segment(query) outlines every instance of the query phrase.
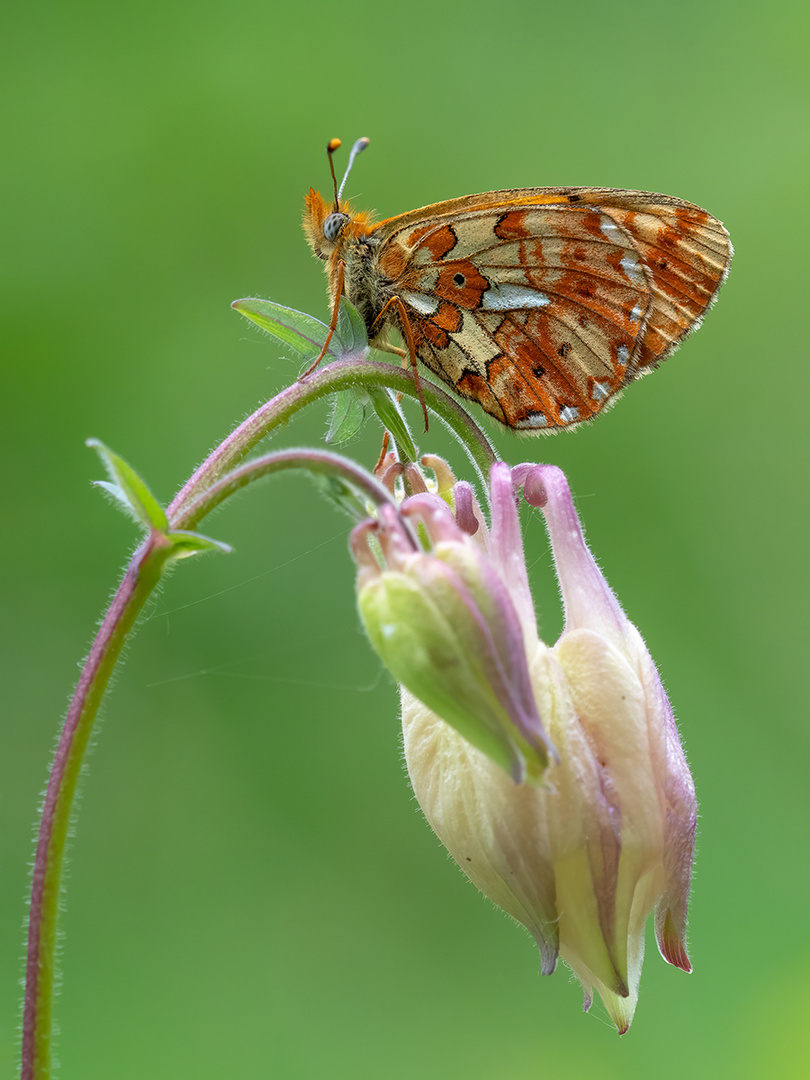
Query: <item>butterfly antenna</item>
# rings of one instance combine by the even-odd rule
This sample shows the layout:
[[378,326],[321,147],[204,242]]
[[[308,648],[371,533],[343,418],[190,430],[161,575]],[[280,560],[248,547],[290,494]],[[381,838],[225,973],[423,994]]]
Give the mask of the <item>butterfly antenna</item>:
[[355,142],[351,150],[348,163],[337,196],[336,209],[339,209],[339,202],[342,197],[349,173],[358,154],[365,150],[370,141],[368,137],[362,137]]
[[339,199],[337,183],[333,161],[333,155],[341,145],[341,140],[338,138],[332,138],[327,145],[327,149],[328,159],[334,186],[335,200],[334,208],[335,212],[339,212]]

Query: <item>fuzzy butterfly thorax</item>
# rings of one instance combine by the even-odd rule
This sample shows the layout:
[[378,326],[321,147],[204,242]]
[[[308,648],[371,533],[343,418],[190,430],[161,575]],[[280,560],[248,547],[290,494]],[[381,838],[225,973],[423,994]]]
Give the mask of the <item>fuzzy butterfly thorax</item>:
[[[339,301],[337,263],[342,260],[345,268],[342,292],[354,305],[364,320],[370,339],[378,337],[385,328],[375,325],[378,316],[391,297],[391,292],[386,289],[376,258],[379,242],[373,235],[372,215],[367,212],[354,213],[348,203],[341,203],[338,211],[317,192],[311,189],[306,201],[304,227],[308,242],[317,256],[326,262],[331,307]],[[344,221],[335,228],[335,219],[345,217]]]
[[387,337],[394,328],[401,333],[410,353],[463,397],[478,402],[491,416],[512,429],[531,433],[552,431],[594,418],[629,383],[659,365],[701,320],[727,273],[732,250],[724,225],[699,207],[673,197],[644,192],[594,188],[539,188],[497,191],[451,199],[375,223],[367,213],[354,214],[345,202],[328,202],[312,189],[306,199],[305,232],[315,254],[325,261],[333,312],[343,294],[358,308],[375,346],[392,349]]

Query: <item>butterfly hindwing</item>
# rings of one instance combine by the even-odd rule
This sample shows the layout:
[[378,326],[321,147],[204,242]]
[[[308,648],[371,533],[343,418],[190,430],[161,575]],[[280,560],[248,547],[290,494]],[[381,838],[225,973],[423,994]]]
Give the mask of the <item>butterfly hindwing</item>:
[[697,327],[726,275],[731,254],[728,235],[721,223],[697,206],[672,197],[643,192],[597,188],[538,188],[497,191],[437,203],[376,223],[341,206],[346,223],[336,241],[323,241],[323,221],[329,210],[317,194],[309,193],[307,230],[315,252],[326,259],[334,305],[338,265],[346,266],[345,292],[365,317],[371,338],[384,345],[389,328],[407,328],[417,358],[462,396],[478,402],[489,414],[512,429],[547,432],[592,418],[629,383],[665,359],[689,331]]

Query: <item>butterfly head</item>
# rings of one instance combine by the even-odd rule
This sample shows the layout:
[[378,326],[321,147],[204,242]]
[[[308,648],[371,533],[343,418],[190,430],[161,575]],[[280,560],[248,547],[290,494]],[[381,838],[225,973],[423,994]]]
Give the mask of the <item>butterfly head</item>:
[[304,228],[307,239],[315,254],[323,260],[328,260],[339,244],[341,235],[349,223],[363,218],[363,226],[368,224],[367,215],[353,216],[347,203],[341,203],[342,194],[351,168],[357,155],[369,145],[369,138],[361,138],[356,141],[352,148],[346,170],[339,189],[334,171],[333,154],[341,146],[340,139],[331,139],[327,146],[327,150],[334,190],[334,201],[331,205],[318,193],[311,188],[305,201]]
[[307,239],[313,251],[320,259],[327,260],[335,249],[341,233],[351,218],[347,204],[337,211],[331,203],[326,201],[320,193],[311,188],[305,200],[305,209],[303,225]]

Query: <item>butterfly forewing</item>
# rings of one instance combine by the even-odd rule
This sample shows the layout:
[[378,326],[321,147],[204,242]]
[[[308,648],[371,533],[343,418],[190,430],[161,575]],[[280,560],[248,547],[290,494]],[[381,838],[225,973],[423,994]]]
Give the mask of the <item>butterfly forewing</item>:
[[630,240],[614,225],[610,239],[598,230],[598,218],[562,207],[535,206],[512,210],[494,207],[454,215],[452,219],[395,231],[383,246],[379,265],[386,277],[396,265],[400,270],[394,286],[408,307],[419,359],[508,426],[531,429],[575,422],[592,414],[620,385],[649,301],[650,286]]
[[[355,217],[327,270],[332,281],[337,258],[346,262],[347,293],[362,311],[378,340],[407,318],[417,357],[440,378],[507,426],[528,431],[554,430],[592,418],[628,383],[663,360],[700,320],[725,277],[732,249],[724,226],[697,206],[671,197],[643,192],[590,188],[502,190],[450,200],[371,225],[365,217]],[[373,265],[363,244],[374,247]],[[385,303],[396,297],[403,307]]]
[[628,382],[665,357],[699,319],[723,279],[730,251],[724,227],[699,208],[664,196],[599,189],[538,189],[473,196],[391,219],[374,229],[381,235],[380,268],[407,306],[419,358],[432,370],[510,427],[533,430],[566,426],[592,417]]
[[700,324],[701,317],[713,299],[726,274],[731,251],[727,232],[720,222],[691,204],[668,202],[660,206],[643,201],[652,197],[637,193],[626,193],[622,206],[611,208],[610,215],[632,235],[640,256],[652,277],[654,304],[638,354],[633,359],[631,377],[665,358],[686,334]]

